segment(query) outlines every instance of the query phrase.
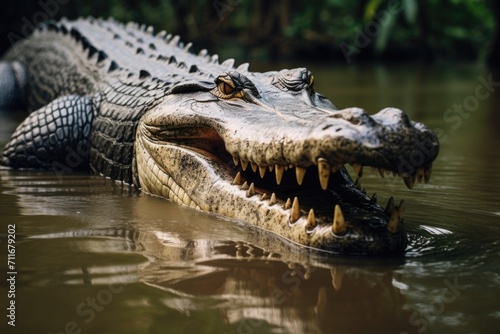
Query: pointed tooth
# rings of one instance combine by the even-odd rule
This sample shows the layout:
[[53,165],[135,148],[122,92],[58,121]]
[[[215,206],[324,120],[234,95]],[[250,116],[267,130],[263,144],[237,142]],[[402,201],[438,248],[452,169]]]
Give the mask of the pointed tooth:
[[378,168],[378,171],[381,177],[384,178],[385,178],[385,170],[380,168]]
[[367,195],[367,192],[365,188],[362,188],[361,191],[364,195]]
[[301,167],[296,166],[296,175],[297,183],[300,185],[302,185],[306,171],[306,169]]
[[347,229],[347,228],[343,214],[339,205],[337,204],[335,207],[333,222],[332,229],[333,233],[337,235],[342,235],[346,233]]
[[361,182],[359,177],[358,177],[355,182],[354,184],[357,189],[361,189]]
[[424,175],[424,179],[425,183],[428,183],[431,177],[432,171],[432,165],[428,166],[430,167],[425,168]]
[[363,166],[361,164],[355,163],[353,164],[351,164],[354,170],[354,172],[355,176],[360,177],[362,176],[363,170]]
[[374,193],[370,201],[370,204],[375,205],[373,204],[377,204],[377,195],[378,194]]
[[271,197],[269,201],[269,206],[271,206],[275,204],[276,204],[277,201],[275,193],[272,193]]
[[233,185],[242,185],[242,179],[241,174],[242,173],[238,172],[235,177],[234,182],[233,180]]
[[413,175],[405,176],[404,175],[403,180],[408,189],[413,189],[413,187],[415,182],[416,176],[414,173]]
[[322,158],[321,158],[319,159],[318,160],[318,167],[319,179],[322,189],[327,190],[330,173],[330,166],[326,160]]
[[390,197],[390,198],[387,204],[385,211],[386,214],[391,215],[394,208],[394,197]]
[[332,285],[335,290],[338,291],[341,289],[345,270],[336,268],[331,268],[330,270],[332,278]]
[[291,223],[293,223],[297,221],[300,217],[300,209],[299,202],[297,197],[295,197],[293,201],[293,202],[291,210],[290,219]]
[[276,181],[279,186],[280,184],[283,176],[284,170],[284,166],[276,165],[275,164],[275,169]]
[[423,167],[419,167],[421,168],[418,168],[416,174],[418,182],[421,183],[425,175],[425,171]]
[[405,209],[405,201],[403,200],[401,200],[399,206],[398,205],[399,210],[399,214],[398,217],[400,222],[403,221],[404,217]]
[[397,232],[398,231],[399,219],[399,212],[398,207],[394,207],[394,209],[391,214],[391,215],[387,224],[387,230],[391,233],[393,234]]
[[259,173],[261,178],[264,178],[266,171],[267,168],[265,167],[259,166]]
[[255,172],[256,172],[258,167],[256,163],[255,165],[255,163],[251,162],[251,167],[254,173]]
[[254,195],[255,193],[255,187],[253,182],[252,182],[247,192],[247,197],[250,197]]
[[248,183],[245,181],[241,187],[242,190],[246,190],[249,189]]
[[311,230],[315,228],[317,224],[314,212],[315,211],[311,208],[308,215],[306,228],[307,230]]
[[248,166],[248,161],[241,159],[240,160],[242,169],[244,170],[242,171],[246,171],[246,170]]
[[267,193],[263,193],[261,197],[261,200],[266,200],[268,198],[268,194]]
[[287,198],[284,208],[287,209],[289,209],[291,206],[291,199],[289,198]]
[[238,166],[239,162],[239,159],[235,157],[233,157],[233,161],[235,166]]
[[270,165],[268,166],[269,172],[273,172],[274,170],[274,165]]
[[314,311],[318,316],[319,319],[323,319],[327,313],[328,309],[328,300],[327,291],[326,287],[322,286],[318,291],[318,294],[316,303],[314,307]]

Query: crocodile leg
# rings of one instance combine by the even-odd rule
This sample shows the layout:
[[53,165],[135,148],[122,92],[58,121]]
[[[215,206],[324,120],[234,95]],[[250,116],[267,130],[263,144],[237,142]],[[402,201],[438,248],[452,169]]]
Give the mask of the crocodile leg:
[[19,62],[0,62],[0,110],[26,110],[26,77],[24,68]]
[[94,113],[92,98],[72,95],[58,98],[47,105],[31,113],[24,122],[20,124],[5,147],[1,158],[4,165],[16,168],[36,168],[53,169],[60,172],[88,169],[89,164],[90,140],[90,135]]

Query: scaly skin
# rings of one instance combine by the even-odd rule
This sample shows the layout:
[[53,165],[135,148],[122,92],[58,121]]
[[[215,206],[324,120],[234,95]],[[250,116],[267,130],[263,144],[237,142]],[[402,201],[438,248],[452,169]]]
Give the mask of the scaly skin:
[[[17,83],[2,84],[9,92],[0,97],[0,106],[22,104],[21,96],[27,96],[28,109],[35,110],[16,131],[3,153],[2,164],[11,167],[51,168],[62,174],[75,168],[86,169],[135,186],[147,193],[167,198],[184,205],[255,225],[306,247],[342,254],[403,254],[407,241],[403,223],[404,201],[395,207],[392,198],[385,209],[364,193],[350,177],[343,165],[351,163],[360,175],[364,165],[399,174],[411,189],[416,179],[429,179],[432,161],[436,158],[439,146],[436,135],[422,124],[413,122],[398,109],[387,108],[372,116],[358,108],[336,110],[332,103],[314,90],[314,78],[306,68],[261,73],[249,72],[247,63],[235,68],[231,59],[219,65],[217,56],[208,56],[203,49],[197,57],[183,48],[177,37],[152,34],[152,29],[130,24],[126,26],[110,21],[83,19],[72,22],[50,23],[7,54],[0,70],[17,73]],[[76,151],[81,159],[76,166],[68,166],[68,150]]]

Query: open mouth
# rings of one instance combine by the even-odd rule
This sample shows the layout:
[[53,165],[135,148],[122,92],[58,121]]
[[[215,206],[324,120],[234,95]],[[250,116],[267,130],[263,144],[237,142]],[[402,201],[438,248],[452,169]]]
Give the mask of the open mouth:
[[[364,167],[359,164],[352,163],[357,180],[352,179],[343,164],[333,163],[323,159],[305,166],[257,163],[240,158],[237,153],[227,152],[225,143],[215,130],[203,127],[192,127],[165,131],[152,126],[143,126],[148,145],[162,146],[171,150],[183,150],[193,156],[189,165],[193,173],[205,173],[210,176],[210,182],[205,178],[194,180],[198,177],[191,175],[191,181],[197,183],[217,183],[219,188],[201,199],[197,198],[200,193],[194,189],[190,191],[183,185],[183,181],[176,181],[197,205],[203,209],[203,201],[210,202],[210,208],[205,211],[214,211],[223,215],[247,221],[270,230],[291,240],[306,245],[306,238],[321,235],[320,241],[312,243],[311,247],[345,253],[346,248],[348,253],[365,253],[362,244],[366,244],[367,250],[371,247],[388,248],[380,243],[386,243],[404,251],[406,240],[403,224],[405,205],[403,199],[397,204],[392,197],[383,207],[378,202],[375,194],[370,196],[359,186]],[[429,180],[431,171],[430,167],[417,169],[413,175],[400,175],[409,188],[416,181]],[[253,210],[263,212],[260,218],[252,218],[244,210]],[[325,244],[336,239],[343,239],[339,247]],[[383,169],[379,169],[381,177],[393,172]],[[275,220],[270,224],[262,224],[259,219]],[[287,225],[276,232],[273,224]],[[293,234],[283,235],[287,228],[296,230]],[[163,161],[155,161],[169,174]],[[181,162],[171,159],[168,164],[178,164]],[[220,209],[228,205],[236,206],[231,209]],[[293,239],[299,234],[298,241]],[[378,245],[369,247],[369,243]],[[372,167],[378,168],[375,163]],[[200,164],[195,168],[191,167]]]
[[329,225],[335,235],[341,236],[347,233],[349,224],[363,224],[373,229],[386,228],[388,232],[393,233],[397,232],[404,217],[404,199],[396,206],[393,198],[383,207],[378,203],[376,194],[369,196],[365,189],[361,187],[362,165],[354,164],[354,172],[358,177],[355,182],[343,165],[336,165],[332,166],[326,161],[319,161],[317,165],[312,165],[306,168],[294,165],[283,166],[279,165],[263,166],[233,157],[233,162],[227,166],[237,172],[232,184],[247,192],[247,196],[254,195],[259,196],[264,200],[278,203],[286,209],[290,209],[290,224],[294,223],[301,217],[307,217],[307,232],[311,232],[319,225]]

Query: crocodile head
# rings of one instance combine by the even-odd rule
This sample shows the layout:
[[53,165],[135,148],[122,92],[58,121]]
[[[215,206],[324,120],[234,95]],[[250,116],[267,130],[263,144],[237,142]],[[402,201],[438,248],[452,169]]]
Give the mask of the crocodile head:
[[395,204],[392,197],[387,206],[381,207],[374,197],[370,198],[349,175],[343,165],[352,164],[356,173],[361,177],[363,165],[377,168],[382,176],[387,172],[395,173],[403,178],[405,184],[411,189],[416,180],[429,180],[432,162],[437,155],[439,146],[437,136],[422,124],[413,122],[399,109],[387,108],[371,116],[359,108],[337,110],[329,100],[314,90],[314,78],[306,68],[275,72],[254,73],[235,70],[222,73],[213,82],[190,82],[173,89],[160,106],[144,115],[137,130],[136,152],[137,180],[144,191],[208,212],[247,222],[304,246],[340,254],[403,254],[407,243],[407,237],[404,227],[404,201]]

